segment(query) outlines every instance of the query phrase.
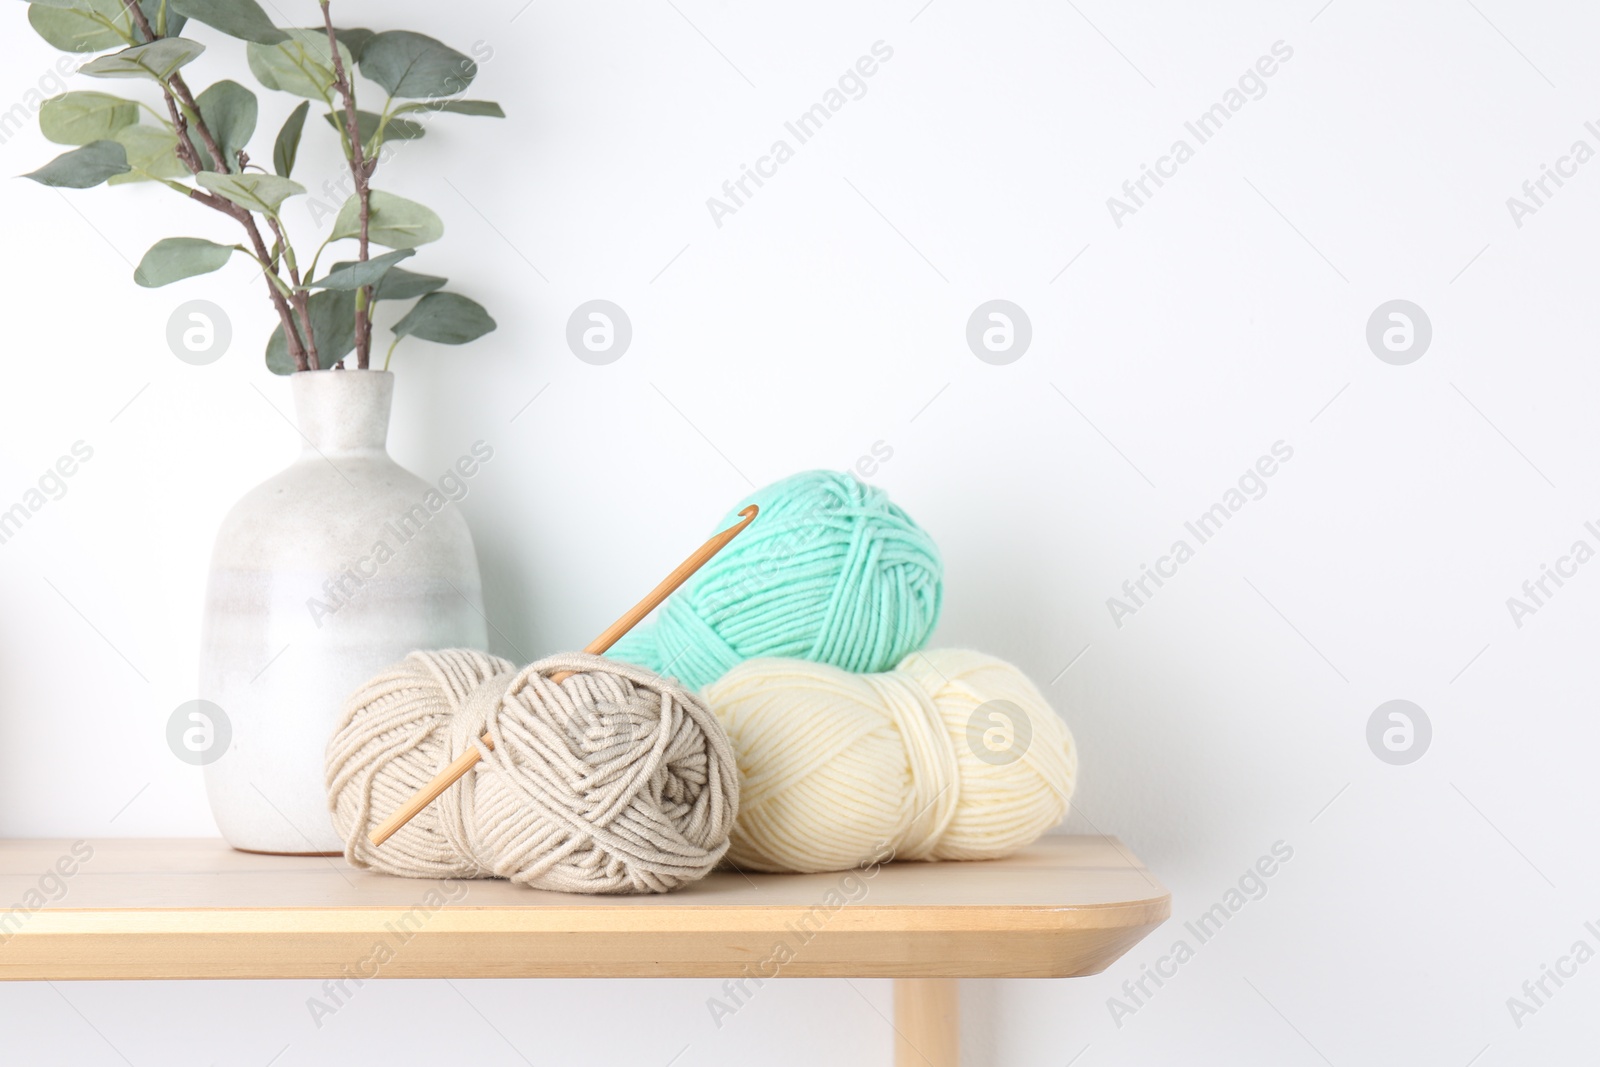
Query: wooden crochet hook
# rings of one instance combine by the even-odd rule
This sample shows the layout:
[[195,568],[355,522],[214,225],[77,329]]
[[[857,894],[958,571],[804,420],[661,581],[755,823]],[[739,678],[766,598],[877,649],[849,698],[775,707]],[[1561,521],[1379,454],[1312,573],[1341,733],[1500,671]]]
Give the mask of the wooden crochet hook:
[[[582,650],[586,653],[596,655],[602,654],[660,604],[685,581],[749,525],[758,514],[759,508],[753,504],[741,510],[742,521],[712,537],[673,571],[645,597]],[[481,760],[480,751],[474,746],[462,754],[370,834],[369,839],[375,847],[381,845]],[[562,671],[549,676],[552,682],[559,683],[575,672]],[[488,750],[495,747],[487,731],[479,739]]]

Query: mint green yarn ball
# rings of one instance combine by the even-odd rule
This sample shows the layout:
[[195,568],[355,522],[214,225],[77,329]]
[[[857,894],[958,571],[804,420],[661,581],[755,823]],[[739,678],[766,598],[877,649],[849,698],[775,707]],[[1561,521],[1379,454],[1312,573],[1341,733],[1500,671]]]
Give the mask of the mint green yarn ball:
[[676,678],[695,690],[707,685],[744,660],[772,656],[810,660],[855,672],[874,673],[893,669],[906,655],[925,646],[938,620],[942,602],[942,563],[935,543],[884,491],[837,472],[802,472],[758,491],[736,506],[717,528],[724,529],[739,521],[738,511],[752,502],[760,507],[759,517],[659,608],[655,619],[621,638],[609,655]]

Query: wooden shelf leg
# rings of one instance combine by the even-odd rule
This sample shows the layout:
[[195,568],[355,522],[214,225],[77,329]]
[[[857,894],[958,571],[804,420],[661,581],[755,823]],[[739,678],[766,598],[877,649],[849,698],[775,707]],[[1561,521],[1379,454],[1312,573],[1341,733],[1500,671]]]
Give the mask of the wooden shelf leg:
[[894,980],[895,1067],[959,1067],[960,1056],[959,1035],[959,985],[956,979],[899,978]]

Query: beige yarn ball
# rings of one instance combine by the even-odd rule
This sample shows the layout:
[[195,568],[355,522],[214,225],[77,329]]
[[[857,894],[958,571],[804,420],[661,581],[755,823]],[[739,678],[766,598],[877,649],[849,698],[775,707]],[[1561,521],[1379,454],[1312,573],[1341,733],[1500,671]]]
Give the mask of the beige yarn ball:
[[702,692],[734,743],[741,780],[741,808],[728,857],[734,865],[768,871],[809,872],[844,870],[890,854],[899,859],[957,860],[999,858],[1030,844],[1064,817],[1075,782],[1078,759],[1071,734],[1034,685],[1014,666],[980,652],[936,650],[909,654],[892,673],[859,674],[795,659],[756,659],[738,665]]
[[[698,695],[644,669],[576,652],[552,656],[520,670],[501,658],[470,650],[413,653],[363,686],[348,701],[326,754],[326,782],[333,819],[352,865],[420,879],[501,877],[530,887],[580,893],[665,892],[706,875],[725,854],[737,812],[738,784],[732,749],[722,728]],[[494,743],[476,767],[381,846],[372,846],[367,834],[486,732]],[[547,676],[563,671],[576,671],[557,685]]]

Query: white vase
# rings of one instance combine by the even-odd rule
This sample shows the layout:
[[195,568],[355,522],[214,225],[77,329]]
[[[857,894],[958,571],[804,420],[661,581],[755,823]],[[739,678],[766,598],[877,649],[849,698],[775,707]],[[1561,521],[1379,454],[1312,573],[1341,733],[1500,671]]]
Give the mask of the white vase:
[[443,479],[444,491],[403,470],[384,451],[393,392],[392,374],[362,369],[298,372],[290,379],[304,447],[294,464],[245,495],[229,512],[216,538],[207,590],[201,654],[200,697],[222,709],[217,739],[231,731],[231,742],[206,758],[206,784],[213,814],[226,840],[236,849],[283,854],[339,853],[344,845],[332,827],[324,784],[324,752],[345,698],[362,682],[415,649],[487,646],[479,570],[470,531],[456,503],[477,464],[493,455],[481,444]]

